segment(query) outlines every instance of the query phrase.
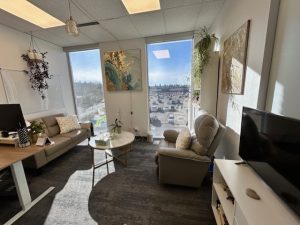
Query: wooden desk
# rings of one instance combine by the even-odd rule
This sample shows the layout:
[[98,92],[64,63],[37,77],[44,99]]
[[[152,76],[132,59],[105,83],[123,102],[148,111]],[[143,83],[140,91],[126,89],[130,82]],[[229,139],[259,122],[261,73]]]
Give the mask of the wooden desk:
[[10,167],[17,192],[22,210],[18,213],[12,218],[3,225],[9,225],[13,223],[28,211],[32,207],[54,189],[54,187],[50,187],[34,200],[32,201],[27,182],[23,166],[22,161],[23,160],[41,151],[43,151],[44,147],[39,147],[35,145],[32,145],[25,148],[20,148],[9,145],[0,145],[0,170],[5,168]]

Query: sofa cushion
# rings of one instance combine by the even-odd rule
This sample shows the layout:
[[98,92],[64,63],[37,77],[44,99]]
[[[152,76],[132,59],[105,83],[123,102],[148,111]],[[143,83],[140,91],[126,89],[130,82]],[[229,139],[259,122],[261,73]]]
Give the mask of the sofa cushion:
[[201,114],[195,121],[194,127],[196,136],[198,143],[195,143],[195,141],[193,141],[192,146],[192,150],[194,150],[197,154],[202,155],[206,155],[207,151],[211,144],[217,132],[219,127],[219,123],[218,122],[212,115],[206,114]]
[[188,128],[186,127],[182,129],[179,134],[176,141],[176,149],[188,149],[190,147],[191,139],[191,134]]
[[60,151],[64,148],[71,144],[72,143],[72,139],[67,137],[64,137],[60,135],[57,135],[53,137],[52,136],[51,141],[54,141],[54,144],[49,145],[45,147],[45,152],[47,156],[48,156],[55,153],[55,152]]
[[73,142],[77,142],[77,143],[82,141],[86,139],[88,136],[88,132],[90,132],[86,129],[79,129],[66,133],[59,135],[63,137],[71,138]]
[[173,157],[182,159],[199,160],[197,161],[209,162],[211,161],[209,157],[205,156],[201,156],[192,151],[188,150],[182,150],[171,148],[162,148],[157,151],[157,153],[158,157],[162,155],[165,156]]
[[179,132],[175,130],[165,130],[163,134],[164,137],[166,141],[170,142],[175,143],[179,134]]
[[161,148],[165,147],[176,148],[176,147],[175,143],[169,142],[163,139],[163,140],[160,141],[159,146]]
[[56,117],[59,116],[63,116],[63,114],[56,114],[56,115],[44,117],[42,119],[46,127],[45,133],[50,137],[52,137],[60,133],[60,129],[57,122]]
[[56,118],[56,119],[60,129],[60,133],[62,134],[67,133],[74,130],[79,129],[81,128],[76,115],[71,115],[73,116],[57,117]]

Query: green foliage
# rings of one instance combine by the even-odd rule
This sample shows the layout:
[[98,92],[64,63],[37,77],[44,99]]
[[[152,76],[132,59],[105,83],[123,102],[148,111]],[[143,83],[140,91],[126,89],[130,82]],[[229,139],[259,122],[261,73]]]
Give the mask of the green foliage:
[[43,122],[33,121],[32,121],[29,127],[30,128],[30,132],[33,134],[35,134],[44,133],[45,131],[45,126]]
[[215,37],[213,33],[212,35],[208,33],[208,29],[205,27],[201,29],[200,35],[201,39],[195,46],[195,47],[193,55],[194,62],[193,73],[194,78],[199,81],[200,79],[201,74],[203,74],[204,67],[205,68],[208,64],[210,59],[210,55],[209,48],[211,44],[213,39],[215,39]]

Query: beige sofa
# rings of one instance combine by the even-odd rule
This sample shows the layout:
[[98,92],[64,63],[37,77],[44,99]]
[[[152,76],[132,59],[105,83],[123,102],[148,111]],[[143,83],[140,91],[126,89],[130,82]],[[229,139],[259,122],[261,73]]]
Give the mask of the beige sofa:
[[44,146],[44,151],[41,152],[31,157],[24,161],[24,166],[32,168],[39,168],[68,151],[78,144],[85,140],[90,138],[91,134],[91,127],[90,123],[81,124],[81,128],[64,134],[60,134],[60,129],[55,117],[64,116],[63,114],[57,114],[50,116],[44,117],[34,120],[42,121],[46,127],[45,132],[48,137],[55,143],[53,144]]
[[[225,132],[226,128],[211,115],[204,111],[202,111],[200,116],[196,119],[194,124],[195,132],[195,136],[192,137],[192,140],[189,148],[184,150],[180,149],[176,149],[175,143],[179,132],[170,130],[164,132],[165,139],[161,140],[156,155],[156,162],[158,166],[159,183],[164,183],[194,187],[199,188],[203,180],[208,171],[208,167],[212,161],[213,156]],[[199,147],[200,142],[207,142],[208,146],[204,148],[205,150],[200,154],[196,154],[195,149]],[[216,132],[215,134],[210,134],[211,129],[209,126],[210,121],[217,125]],[[211,139],[208,142],[207,139]],[[204,137],[206,140],[203,140]]]

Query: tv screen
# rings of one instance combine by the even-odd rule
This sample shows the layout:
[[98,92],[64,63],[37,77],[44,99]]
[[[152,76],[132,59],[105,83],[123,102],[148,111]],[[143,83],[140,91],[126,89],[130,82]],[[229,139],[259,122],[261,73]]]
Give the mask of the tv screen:
[[6,131],[10,132],[11,131],[15,131],[19,128],[24,127],[26,127],[26,125],[21,108],[20,104],[0,104],[0,131]]
[[300,120],[290,118],[245,107],[243,109],[240,138],[239,153],[240,157],[248,163],[257,173],[279,196],[294,212],[300,216],[300,178],[299,174],[300,170]]

